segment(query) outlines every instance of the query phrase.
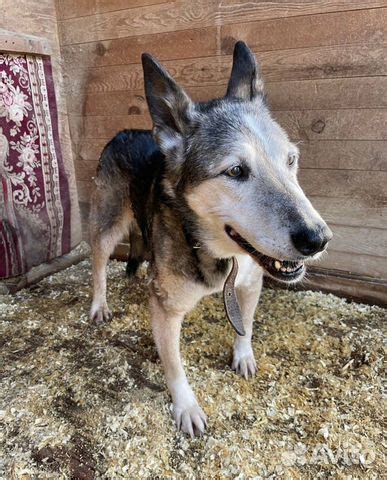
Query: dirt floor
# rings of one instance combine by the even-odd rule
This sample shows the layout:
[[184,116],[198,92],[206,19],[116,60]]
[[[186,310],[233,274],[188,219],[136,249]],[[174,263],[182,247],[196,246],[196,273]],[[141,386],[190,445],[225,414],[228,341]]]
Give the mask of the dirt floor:
[[1,426],[0,479],[179,478],[218,479],[277,478],[296,479],[319,478],[382,478],[384,471],[382,372],[383,367],[382,324],[387,315],[387,311],[380,308],[348,303],[331,295],[265,289],[256,317],[254,345],[260,373],[249,382],[234,374],[230,368],[233,333],[226,319],[220,297],[212,297],[203,301],[187,319],[183,330],[182,349],[188,376],[201,404],[209,418],[209,431],[201,438],[192,440],[175,431],[170,411],[171,406],[162,371],[152,339],[147,308],[146,278],[129,280],[125,276],[123,263],[111,261],[109,267],[109,302],[114,314],[112,322],[98,328],[88,322],[90,299],[90,263],[85,261],[14,295],[0,297],[1,343],[1,365],[0,418]]

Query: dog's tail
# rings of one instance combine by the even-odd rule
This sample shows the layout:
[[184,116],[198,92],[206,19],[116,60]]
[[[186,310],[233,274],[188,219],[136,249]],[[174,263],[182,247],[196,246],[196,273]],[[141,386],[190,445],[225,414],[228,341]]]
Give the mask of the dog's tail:
[[129,256],[126,268],[126,272],[128,277],[134,276],[137,272],[140,265],[145,260],[144,255],[144,244],[143,239],[141,233],[138,228],[135,227],[131,229],[129,236],[130,244]]

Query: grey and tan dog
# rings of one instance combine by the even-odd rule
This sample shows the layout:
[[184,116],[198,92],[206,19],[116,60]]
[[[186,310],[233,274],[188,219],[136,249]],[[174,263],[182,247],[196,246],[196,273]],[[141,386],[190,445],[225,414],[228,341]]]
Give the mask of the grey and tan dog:
[[305,260],[319,257],[333,234],[304,194],[297,181],[298,150],[281,127],[272,119],[265,102],[263,83],[255,58],[243,41],[235,44],[232,72],[225,97],[204,103],[194,103],[157,60],[147,54],[142,55],[146,97],[154,125],[153,132],[136,130],[120,132],[105,148],[99,162],[91,213],[94,296],[90,314],[93,321],[101,322],[111,317],[106,300],[106,263],[115,246],[127,232],[130,236],[131,250],[128,270],[133,274],[144,259],[149,260],[152,275],[150,304],[154,337],[165,371],[167,383],[172,397],[177,427],[192,436],[205,430],[207,420],[189,384],[183,368],[179,348],[179,336],[184,315],[204,296],[221,290],[231,268],[231,259],[236,258],[240,268],[236,280],[236,292],[240,307],[245,335],[235,338],[232,367],[245,378],[256,374],[256,363],[251,344],[253,317],[260,293],[263,273],[284,282],[297,282],[305,274]]

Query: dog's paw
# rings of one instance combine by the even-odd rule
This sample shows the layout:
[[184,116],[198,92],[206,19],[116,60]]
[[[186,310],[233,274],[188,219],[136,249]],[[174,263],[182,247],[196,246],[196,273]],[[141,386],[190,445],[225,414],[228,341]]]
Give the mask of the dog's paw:
[[178,430],[188,434],[193,438],[196,436],[201,436],[204,432],[207,426],[207,418],[205,414],[197,403],[187,408],[182,408],[174,405],[174,416]]
[[109,309],[106,303],[103,303],[105,304],[94,306],[92,306],[90,313],[90,320],[96,324],[101,324],[111,320],[112,318],[112,313]]
[[255,362],[254,354],[251,347],[242,349],[235,348],[234,353],[232,365],[232,369],[238,374],[247,379],[250,377],[254,377],[256,373],[257,369],[256,360]]

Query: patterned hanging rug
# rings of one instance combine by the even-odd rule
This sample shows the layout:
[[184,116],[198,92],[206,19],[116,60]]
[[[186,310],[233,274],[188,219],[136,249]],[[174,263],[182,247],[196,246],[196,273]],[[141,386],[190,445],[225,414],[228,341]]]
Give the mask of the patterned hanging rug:
[[71,248],[70,205],[69,187],[59,142],[57,109],[50,58],[38,56],[0,53],[0,278],[7,278],[23,274],[35,266],[69,252]]

